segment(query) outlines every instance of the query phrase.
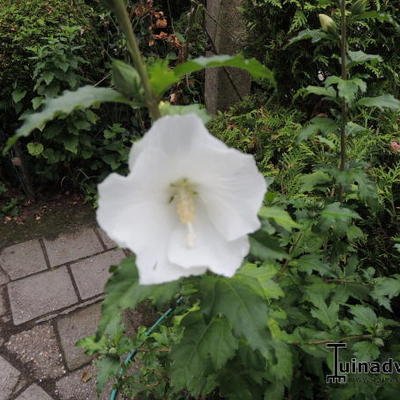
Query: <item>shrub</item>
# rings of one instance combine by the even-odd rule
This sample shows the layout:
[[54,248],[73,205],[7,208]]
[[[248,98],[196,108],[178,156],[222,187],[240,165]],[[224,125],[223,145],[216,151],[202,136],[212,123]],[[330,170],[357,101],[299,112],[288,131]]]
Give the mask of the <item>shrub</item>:
[[[247,22],[248,37],[246,50],[249,55],[257,58],[275,71],[278,84],[278,92],[281,100],[287,103],[291,101],[294,94],[297,90],[308,85],[320,85],[319,73],[338,74],[340,66],[329,43],[323,41],[316,44],[309,41],[302,41],[289,45],[290,40],[303,30],[320,28],[318,13],[326,13],[335,19],[338,15],[338,2],[334,0],[302,1],[295,0],[245,0],[244,15]],[[370,7],[362,19],[352,26],[349,32],[351,50],[361,50],[370,54],[380,54],[385,62],[377,65],[370,65],[364,72],[372,75],[377,81],[374,85],[380,89],[393,91],[399,82],[399,54],[397,50],[397,45],[400,35],[399,23],[400,19],[400,1],[367,1]]]

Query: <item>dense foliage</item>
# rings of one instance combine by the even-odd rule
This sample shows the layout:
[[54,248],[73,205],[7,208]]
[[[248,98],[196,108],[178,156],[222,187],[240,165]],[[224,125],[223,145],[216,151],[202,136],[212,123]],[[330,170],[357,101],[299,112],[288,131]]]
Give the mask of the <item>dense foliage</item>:
[[[296,91],[308,85],[319,85],[321,75],[337,74],[339,70],[337,56],[330,42],[320,41],[316,45],[310,41],[306,42],[302,41],[289,45],[290,41],[301,31],[319,28],[318,13],[324,13],[339,21],[339,2],[335,0],[317,0],[313,1],[291,0],[245,0],[244,15],[247,21],[248,38],[246,51],[249,55],[257,58],[276,72],[280,99],[285,102],[291,102]],[[393,91],[399,84],[399,54],[396,47],[400,36],[400,5],[399,1],[369,0],[364,2],[368,6],[361,18],[357,18],[357,23],[349,26],[350,47],[354,50],[361,50],[368,54],[380,54],[385,61],[362,67],[362,71],[371,75],[371,80],[376,86]],[[313,40],[317,39],[316,35]]]
[[[393,50],[397,32],[397,11],[392,2],[357,0],[338,3],[328,0],[310,2],[263,0],[248,1],[244,10],[251,34],[248,48],[276,71],[275,81],[270,70],[255,60],[236,56],[199,57],[188,61],[183,38],[172,32],[150,32],[138,22],[150,21],[151,29],[166,29],[164,14],[155,13],[151,1],[127,9],[138,21],[134,28],[147,58],[144,64],[134,48],[132,26],[125,21],[126,11],[121,2],[108,0],[121,24],[107,47],[120,56],[128,39],[133,66],[125,56],[110,63],[111,75],[104,80],[114,87],[89,86],[83,72],[87,61],[74,41],[80,30],[72,26],[48,37],[32,51],[35,63],[31,96],[36,113],[26,113],[16,135],[7,142],[8,149],[22,137],[42,176],[59,180],[63,171],[47,168],[52,164],[75,171],[105,171],[125,168],[128,145],[149,122],[142,110],[147,107],[153,120],[168,114],[197,113],[205,122],[210,118],[198,104],[176,105],[175,99],[191,91],[191,75],[209,67],[236,66],[277,86],[278,99],[272,92],[248,99],[210,121],[210,130],[226,143],[254,156],[269,185],[260,213],[261,229],[250,236],[251,251],[234,277],[229,279],[209,273],[160,285],[140,285],[133,255],[112,268],[97,334],[79,341],[89,353],[99,355],[98,390],[103,390],[109,378],[116,378],[116,387],[126,395],[149,399],[230,399],[234,400],[291,399],[397,399],[399,386],[398,375],[349,375],[347,385],[326,384],[326,375],[333,371],[332,351],[324,345],[333,342],[347,343],[340,359],[370,362],[400,359],[399,311],[400,279],[398,268],[400,259],[399,214],[400,153],[390,144],[399,140],[398,120],[400,101],[386,91],[397,83],[397,55]],[[170,314],[155,331],[141,327],[133,337],[126,334],[121,313],[150,299],[158,311]],[[101,121],[99,108],[104,101],[126,112],[128,125]],[[137,348],[138,370],[132,375],[129,362],[121,364],[121,357]],[[330,30],[316,22],[321,11],[333,18]],[[30,96],[15,86],[12,96],[16,105]],[[201,42],[191,48],[195,54],[203,48]],[[97,13],[110,16],[109,12],[99,6]],[[193,100],[201,98],[193,91]],[[344,36],[347,27],[349,40]]]

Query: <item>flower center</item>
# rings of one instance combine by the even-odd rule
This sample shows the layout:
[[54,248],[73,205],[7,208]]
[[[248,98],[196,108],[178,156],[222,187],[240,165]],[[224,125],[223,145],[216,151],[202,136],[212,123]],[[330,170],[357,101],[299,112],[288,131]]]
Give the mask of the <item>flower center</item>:
[[187,229],[187,246],[192,249],[195,245],[195,233],[193,228],[193,224],[195,217],[195,199],[196,191],[194,190],[194,186],[187,178],[183,178],[170,185],[173,190],[173,194],[172,199],[175,203],[177,213],[179,218],[182,223],[186,225]]

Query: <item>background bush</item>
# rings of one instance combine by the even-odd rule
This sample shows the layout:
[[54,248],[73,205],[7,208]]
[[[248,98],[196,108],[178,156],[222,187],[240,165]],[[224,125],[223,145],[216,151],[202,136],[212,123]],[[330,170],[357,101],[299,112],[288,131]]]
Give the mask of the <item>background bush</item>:
[[[323,12],[338,21],[339,9],[339,2],[335,0],[316,0],[312,1],[292,0],[246,0],[244,8],[244,15],[246,19],[248,36],[246,50],[248,55],[255,57],[275,71],[278,84],[278,94],[281,100],[286,103],[291,102],[296,91],[308,85],[320,85],[319,75],[338,74],[340,66],[337,57],[327,41],[323,41],[317,44],[313,43],[309,40],[297,42],[289,46],[290,39],[294,37],[301,31],[307,29],[318,29],[320,26],[318,14]],[[349,30],[350,46],[352,51],[361,50],[369,54],[380,54],[385,62],[371,66],[364,72],[370,74],[378,90],[389,90],[396,96],[399,92],[398,88],[400,67],[400,56],[397,50],[397,44],[400,37],[400,1],[368,0],[369,11],[366,16]],[[308,108],[309,102],[303,102],[303,109]]]

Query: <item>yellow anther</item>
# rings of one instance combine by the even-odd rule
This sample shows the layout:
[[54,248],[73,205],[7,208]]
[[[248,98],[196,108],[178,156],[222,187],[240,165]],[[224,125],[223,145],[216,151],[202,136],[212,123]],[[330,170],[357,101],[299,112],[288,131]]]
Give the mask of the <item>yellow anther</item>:
[[176,206],[177,213],[181,222],[187,226],[188,233],[187,234],[187,246],[191,248],[195,247],[195,233],[193,228],[193,224],[195,217],[195,196],[196,192],[193,190],[193,186],[189,183],[187,179],[183,179],[171,185],[174,191],[173,198],[175,202]]

